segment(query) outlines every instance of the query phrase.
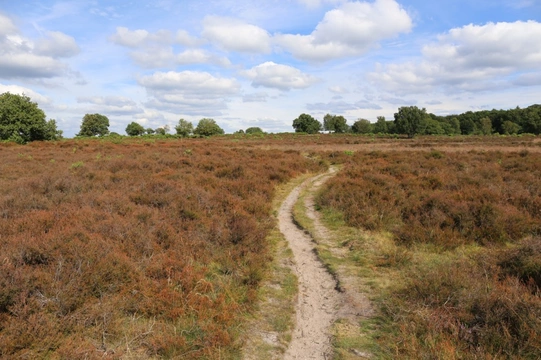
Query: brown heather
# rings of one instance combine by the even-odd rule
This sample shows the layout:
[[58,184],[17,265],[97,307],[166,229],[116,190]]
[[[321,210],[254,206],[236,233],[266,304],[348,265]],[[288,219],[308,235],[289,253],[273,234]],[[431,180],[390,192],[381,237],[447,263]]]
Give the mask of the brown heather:
[[341,212],[348,224],[359,228],[390,233],[399,248],[396,259],[381,259],[374,269],[395,266],[401,277],[378,301],[380,308],[380,352],[384,358],[423,359],[540,359],[541,353],[541,154],[525,150],[513,152],[485,151],[454,152],[433,150],[421,152],[360,152],[338,157],[345,163],[342,171],[328,183],[318,200],[319,206],[332,208]]
[[118,144],[108,141],[94,140],[35,143],[26,146],[0,145],[0,357],[4,359],[27,358],[75,359],[160,358],[230,358],[239,353],[239,334],[243,315],[254,307],[256,291],[271,256],[265,238],[273,223],[270,212],[274,186],[304,172],[322,170],[322,165],[304,157],[297,151],[264,150],[234,147],[231,143],[195,139],[178,141],[124,141]]

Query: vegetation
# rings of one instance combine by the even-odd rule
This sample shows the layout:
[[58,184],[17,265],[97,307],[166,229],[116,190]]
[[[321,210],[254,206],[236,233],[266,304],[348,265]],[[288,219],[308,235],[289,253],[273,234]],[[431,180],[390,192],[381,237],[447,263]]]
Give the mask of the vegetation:
[[403,134],[407,134],[409,138],[413,138],[415,135],[424,133],[427,127],[428,123],[428,116],[425,109],[420,109],[415,106],[410,106],[408,107],[403,107],[399,108],[397,113],[394,114],[396,128],[399,133]]
[[193,125],[192,123],[181,118],[178,123],[178,124],[175,128],[177,135],[181,136],[182,137],[186,137],[190,136],[193,132]]
[[352,132],[360,134],[366,134],[371,133],[373,132],[372,125],[369,120],[363,119],[358,119],[352,126]]
[[82,121],[80,128],[80,132],[76,136],[94,137],[95,136],[103,136],[108,134],[110,125],[109,120],[106,116],[99,114],[85,114]]
[[250,127],[246,129],[245,133],[248,134],[262,134],[265,132],[259,127]]
[[0,250],[2,254],[0,267],[0,358],[120,358],[134,356],[141,358],[234,358],[239,352],[239,336],[244,315],[255,307],[260,282],[271,258],[266,237],[272,227],[271,208],[274,187],[305,171],[319,171],[323,165],[293,152],[245,148],[231,149],[231,143],[194,139],[189,142],[132,140],[126,139],[119,144],[106,138],[45,143],[22,147],[11,144],[0,144]]
[[25,143],[38,140],[56,140],[62,138],[62,131],[58,130],[55,120],[51,120],[47,121],[45,113],[38,107],[37,103],[32,102],[30,98],[24,95],[18,95],[7,92],[0,95],[0,140],[7,140],[19,143]]
[[131,122],[126,128],[126,133],[130,136],[140,136],[144,134],[146,130],[145,130],[143,126],[135,122]]
[[301,132],[311,134],[317,133],[322,130],[322,126],[320,122],[312,117],[311,115],[305,114],[304,113],[294,120],[292,125],[296,132]]
[[349,131],[349,126],[347,125],[347,121],[343,116],[327,114],[324,117],[324,130],[329,131],[337,133],[345,133]]
[[224,134],[224,130],[218,125],[214,119],[206,118],[202,118],[199,122],[194,131],[194,134],[201,136],[211,136]]
[[[346,167],[338,176],[330,180],[318,200],[318,204],[326,213],[339,212],[348,225],[368,231],[368,234],[347,240],[351,258],[368,278],[379,277],[379,296],[375,300],[379,308],[378,339],[380,347],[376,352],[384,358],[539,358],[541,354],[541,169],[541,155],[524,150],[512,153],[492,152],[447,152],[433,150],[422,152],[364,152],[342,157]],[[378,249],[368,250],[379,242]],[[387,245],[383,246],[380,239],[386,239]]]

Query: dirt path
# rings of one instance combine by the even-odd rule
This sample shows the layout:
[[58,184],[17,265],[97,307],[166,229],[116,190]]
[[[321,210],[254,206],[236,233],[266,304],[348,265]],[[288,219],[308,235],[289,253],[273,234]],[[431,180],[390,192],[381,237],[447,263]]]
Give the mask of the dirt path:
[[302,188],[312,181],[330,176],[325,174],[306,181],[292,191],[281,206],[278,217],[280,230],[285,236],[294,255],[295,263],[295,271],[298,278],[299,288],[298,300],[296,308],[296,326],[289,347],[283,359],[331,359],[332,353],[329,332],[330,327],[336,318],[341,304],[340,294],[335,290],[336,282],[323,266],[315,254],[312,238],[303,231],[299,229],[293,221],[292,209],[298,198]]

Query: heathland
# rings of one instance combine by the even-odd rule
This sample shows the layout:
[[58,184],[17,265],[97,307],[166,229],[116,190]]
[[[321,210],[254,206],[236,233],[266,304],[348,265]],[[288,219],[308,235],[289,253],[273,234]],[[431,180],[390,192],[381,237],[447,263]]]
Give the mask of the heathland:
[[277,250],[268,239],[276,225],[273,203],[277,188],[306,173],[322,173],[333,163],[341,170],[322,187],[315,200],[325,223],[337,236],[336,247],[342,250],[323,258],[332,272],[345,266],[359,278],[372,302],[375,314],[358,328],[368,334],[352,345],[335,333],[336,357],[347,358],[347,346],[365,347],[378,358],[539,358],[541,351],[541,139],[537,136],[461,136],[406,138],[353,135],[238,135],[199,139],[106,138],[36,142],[25,145],[0,143],[0,358],[199,358],[241,359],[248,318],[256,315],[264,296],[260,286],[274,274],[270,269]]

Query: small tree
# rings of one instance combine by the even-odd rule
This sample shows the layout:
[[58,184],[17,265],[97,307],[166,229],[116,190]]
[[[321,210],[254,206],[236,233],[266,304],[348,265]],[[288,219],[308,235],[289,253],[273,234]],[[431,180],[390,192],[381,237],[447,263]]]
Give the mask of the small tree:
[[373,131],[372,125],[370,121],[365,119],[358,119],[352,126],[352,131],[355,133],[365,134],[372,133]]
[[10,140],[22,143],[39,140],[54,140],[62,137],[62,131],[57,129],[55,120],[46,121],[46,114],[38,107],[37,103],[31,101],[29,97],[24,95],[12,94],[8,92],[0,95],[0,140]]
[[427,126],[428,115],[425,108],[420,109],[416,106],[410,106],[408,107],[403,107],[399,108],[397,113],[394,114],[395,121],[396,127],[398,132],[402,134],[407,134],[409,138],[413,138],[417,134],[422,134]]
[[155,133],[155,130],[151,128],[148,128],[145,130],[146,134],[150,135]]
[[181,136],[182,137],[187,137],[191,134],[193,133],[193,125],[192,123],[181,118],[178,124],[175,128],[177,135]]
[[127,125],[126,129],[126,133],[130,136],[139,136],[144,134],[145,132],[145,130],[143,126],[135,122],[131,122],[131,123]]
[[521,129],[520,125],[517,124],[511,121],[504,121],[502,125],[502,129],[505,135],[508,135],[517,134]]
[[324,129],[328,131],[331,131],[337,133],[344,133],[348,131],[349,129],[348,124],[347,126],[347,121],[344,117],[340,115],[336,115],[326,114],[324,117]]
[[492,122],[490,118],[488,117],[482,117],[479,122],[480,124],[479,129],[482,135],[488,135],[492,134]]
[[377,133],[381,133],[383,134],[388,133],[388,129],[386,120],[384,116],[378,116],[377,119],[376,123],[374,125],[374,132]]
[[85,114],[81,123],[80,132],[75,136],[103,136],[109,134],[109,120],[105,115],[97,114]]
[[322,125],[319,121],[315,119],[310,115],[302,113],[298,118],[294,120],[292,125],[296,132],[302,132],[306,133],[311,134],[317,133],[322,130]]
[[246,129],[245,133],[248,134],[262,134],[265,132],[259,127],[250,127]]
[[199,122],[194,131],[194,134],[201,136],[210,136],[224,134],[224,130],[216,123],[214,119],[208,118],[204,118],[199,121]]

